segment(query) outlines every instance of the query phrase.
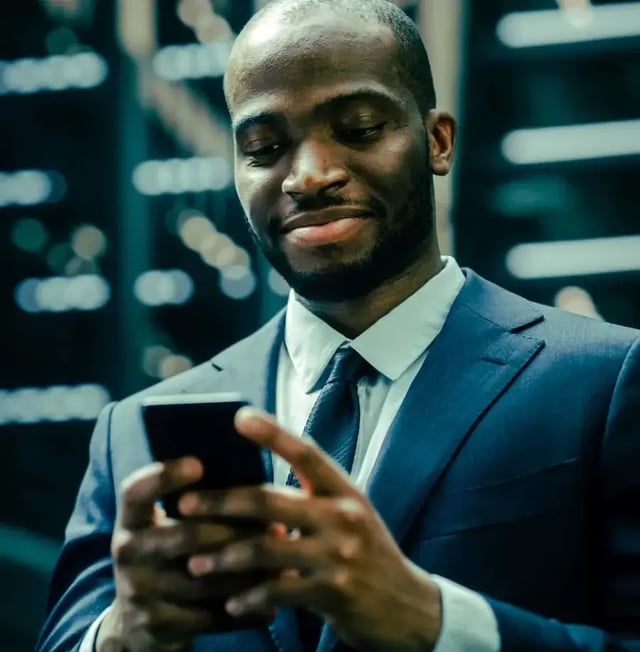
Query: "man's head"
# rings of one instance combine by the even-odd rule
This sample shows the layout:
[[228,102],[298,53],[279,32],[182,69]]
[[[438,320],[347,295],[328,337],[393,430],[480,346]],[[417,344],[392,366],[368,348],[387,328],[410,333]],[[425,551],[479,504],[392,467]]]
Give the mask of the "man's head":
[[255,240],[270,261],[300,295],[311,300],[336,301],[361,297],[411,268],[434,247],[433,173],[447,174],[450,162],[454,127],[451,117],[434,112],[435,96],[427,55],[416,28],[401,10],[386,0],[276,0],[251,19],[234,46],[225,80],[225,93],[235,129],[237,190]]

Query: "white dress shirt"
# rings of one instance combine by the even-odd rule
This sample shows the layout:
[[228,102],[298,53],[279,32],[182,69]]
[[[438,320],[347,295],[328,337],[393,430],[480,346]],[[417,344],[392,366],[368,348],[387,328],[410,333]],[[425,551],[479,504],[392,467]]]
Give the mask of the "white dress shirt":
[[[450,309],[464,283],[464,276],[454,258],[446,257],[441,271],[401,304],[353,340],[349,340],[304,307],[291,292],[286,311],[285,336],[278,363],[276,395],[276,416],[281,425],[294,434],[302,433],[308,417],[320,391],[318,381],[338,348],[349,343],[377,372],[375,377],[362,380],[357,384],[360,407],[360,427],[351,475],[356,485],[364,492],[387,433],[411,385],[427,356],[429,347],[443,328]],[[433,652],[500,652],[500,640],[496,618],[488,602],[480,595],[447,579],[432,575],[441,592],[443,622],[439,639]],[[284,460],[274,455],[274,485],[285,486],[290,468]],[[93,652],[98,627],[103,616],[99,616],[85,636],[79,652]]]
[[[287,306],[284,343],[280,353],[277,376],[276,401],[276,416],[280,424],[292,433],[302,433],[311,410],[321,390],[318,382],[338,348],[347,344],[361,355],[378,373],[359,382],[360,427],[351,476],[356,485],[365,493],[373,469],[388,431],[411,385],[427,356],[429,347],[442,329],[452,305],[464,283],[464,276],[455,260],[449,257],[443,259],[443,269],[415,293],[353,340],[349,340],[303,306],[292,291]],[[441,634],[434,652],[497,652],[500,648],[497,622],[490,606],[482,596],[443,578],[433,576],[441,591],[443,620]],[[289,464],[274,455],[274,484],[284,486],[290,470]]]

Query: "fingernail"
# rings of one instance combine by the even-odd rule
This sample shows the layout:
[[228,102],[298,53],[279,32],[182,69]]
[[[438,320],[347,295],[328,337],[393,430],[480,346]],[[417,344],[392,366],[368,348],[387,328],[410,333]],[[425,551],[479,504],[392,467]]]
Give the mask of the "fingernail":
[[237,616],[241,615],[244,609],[242,601],[237,599],[231,599],[226,602],[225,608],[228,613],[233,616]]
[[202,471],[202,466],[200,462],[195,458],[184,458],[180,460],[179,471],[182,475],[186,476],[191,477],[199,475]]
[[250,406],[246,406],[239,409],[236,415],[236,419],[241,422],[245,425],[254,426],[262,424],[264,421],[263,414],[258,410]]
[[222,565],[226,567],[233,567],[248,562],[251,556],[251,552],[249,546],[238,545],[223,552],[220,559]]
[[267,596],[267,592],[265,588],[261,587],[248,592],[240,597],[232,598],[225,603],[225,608],[230,615],[237,616],[249,610],[257,608],[261,606],[265,603]]
[[244,600],[245,604],[252,606],[259,606],[265,601],[266,597],[266,590],[262,588],[258,588],[246,594]]
[[197,497],[193,494],[185,494],[180,498],[179,503],[179,507],[180,511],[184,514],[188,514],[196,512],[199,506],[199,502]]
[[193,575],[198,576],[206,574],[211,572],[214,568],[214,563],[212,558],[207,556],[197,556],[191,558],[188,565],[190,571]]

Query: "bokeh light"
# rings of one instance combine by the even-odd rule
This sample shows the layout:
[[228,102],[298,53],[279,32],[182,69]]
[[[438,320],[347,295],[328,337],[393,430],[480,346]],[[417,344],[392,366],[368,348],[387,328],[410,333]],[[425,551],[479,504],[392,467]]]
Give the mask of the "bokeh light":
[[11,232],[11,238],[14,245],[18,248],[26,252],[35,253],[41,251],[44,247],[48,239],[48,233],[41,221],[33,218],[23,218],[16,221]]
[[71,278],[59,277],[53,277],[41,279],[33,278],[25,279],[16,286],[14,293],[15,301],[19,308],[28,313],[82,311],[93,311],[102,308],[108,303],[111,293],[110,285],[104,277],[94,274],[82,274]]
[[93,260],[103,255],[106,249],[107,241],[105,234],[98,228],[92,225],[81,225],[75,229],[72,235],[71,243],[71,247],[77,256],[85,260]]
[[101,85],[106,79],[108,75],[108,65],[103,56],[93,52],[82,52],[77,54],[65,55],[56,55],[39,59],[33,58],[18,59],[13,61],[0,61],[0,95],[61,91],[72,89],[88,89]]
[[192,298],[194,291],[194,284],[192,278],[185,272],[181,270],[150,270],[139,276],[135,283],[134,290],[135,295],[141,303],[149,306],[176,305],[183,305]]
[[185,159],[152,160],[141,163],[135,169],[133,173],[133,182],[135,187],[141,194],[153,196],[168,194],[182,194],[192,192],[217,191],[222,190],[230,186],[233,180],[231,167],[225,159],[218,157],[194,157]]
[[108,390],[100,384],[85,384],[75,386],[58,385],[44,388],[29,387],[12,390],[0,390],[0,425],[15,424],[28,424],[48,421],[55,422],[63,422],[77,420],[94,420],[103,408],[111,400]]

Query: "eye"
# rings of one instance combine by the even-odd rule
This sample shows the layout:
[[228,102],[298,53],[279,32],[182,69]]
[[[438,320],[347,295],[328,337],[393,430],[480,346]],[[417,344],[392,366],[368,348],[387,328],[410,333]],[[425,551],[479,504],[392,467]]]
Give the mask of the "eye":
[[275,143],[263,144],[258,143],[248,145],[243,152],[245,158],[249,159],[249,164],[254,166],[267,165],[274,162],[280,155],[283,149],[283,145],[280,143]]
[[386,124],[385,122],[367,127],[341,127],[338,131],[339,137],[343,140],[354,143],[364,143],[375,140],[382,132]]

